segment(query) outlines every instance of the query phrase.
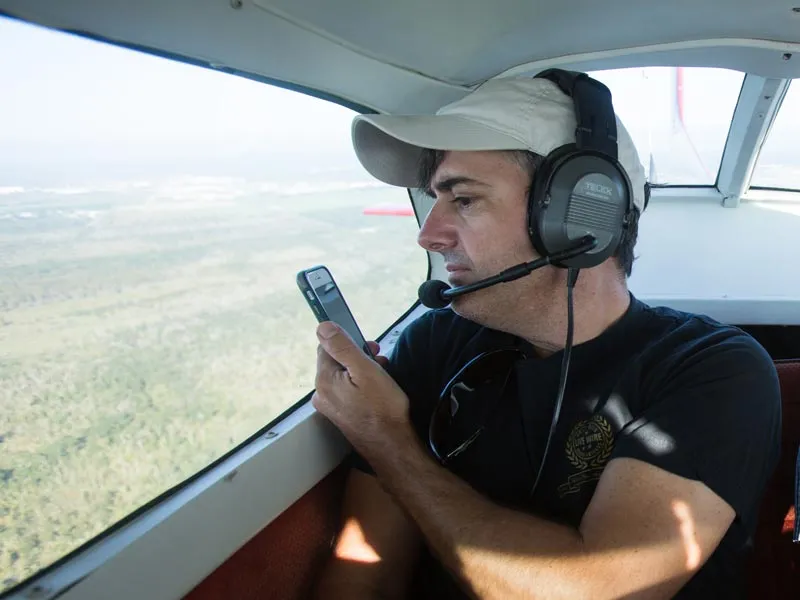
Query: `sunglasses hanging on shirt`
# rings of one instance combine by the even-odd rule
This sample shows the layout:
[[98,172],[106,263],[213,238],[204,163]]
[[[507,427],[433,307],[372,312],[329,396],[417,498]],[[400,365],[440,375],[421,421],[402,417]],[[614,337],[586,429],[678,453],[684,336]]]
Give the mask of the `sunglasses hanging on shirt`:
[[[429,422],[428,443],[430,449],[442,466],[447,466],[451,460],[465,451],[474,443],[499,411],[500,400],[511,376],[515,362],[527,358],[521,350],[514,348],[504,348],[480,354],[464,365],[448,382],[440,395]],[[567,337],[562,359],[558,392],[541,462],[528,496],[532,498],[539,484],[553,435],[557,426],[564,395],[573,342],[574,317],[573,310],[573,290],[578,274],[578,269],[570,269],[568,274],[567,295],[568,314]],[[460,440],[450,440],[452,422],[462,403],[481,400],[491,402],[487,415],[470,435]]]

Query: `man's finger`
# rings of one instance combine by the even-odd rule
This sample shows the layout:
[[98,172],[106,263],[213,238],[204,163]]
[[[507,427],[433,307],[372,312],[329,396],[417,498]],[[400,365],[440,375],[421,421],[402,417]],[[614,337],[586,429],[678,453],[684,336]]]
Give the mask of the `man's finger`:
[[358,347],[348,334],[331,321],[326,321],[319,324],[317,328],[317,335],[321,345],[331,358],[352,373],[355,370],[357,370],[370,360],[366,355],[362,349]]
[[388,358],[379,354],[380,350],[380,347],[378,343],[374,341],[366,341],[374,357],[376,362],[381,365],[384,369],[388,366],[389,362]]
[[317,349],[317,370],[315,386],[318,388],[326,382],[332,381],[343,369],[342,365],[337,362],[330,356],[321,344]]

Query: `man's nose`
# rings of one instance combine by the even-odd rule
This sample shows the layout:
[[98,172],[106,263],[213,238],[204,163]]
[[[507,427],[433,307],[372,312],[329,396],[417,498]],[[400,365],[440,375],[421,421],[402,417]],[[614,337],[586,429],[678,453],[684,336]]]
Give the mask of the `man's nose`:
[[418,235],[418,244],[428,251],[435,252],[442,252],[455,246],[457,242],[457,238],[455,230],[447,210],[447,203],[440,200],[436,200],[425,219]]

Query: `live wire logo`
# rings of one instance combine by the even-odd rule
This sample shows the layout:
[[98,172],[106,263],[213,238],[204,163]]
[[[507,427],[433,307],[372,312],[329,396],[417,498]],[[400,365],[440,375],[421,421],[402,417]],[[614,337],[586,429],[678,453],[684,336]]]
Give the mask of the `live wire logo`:
[[560,497],[579,492],[583,484],[598,481],[609,459],[614,445],[614,438],[611,426],[607,420],[601,415],[594,415],[590,419],[579,422],[574,426],[569,435],[566,443],[565,452],[569,461],[578,471],[568,477],[566,482],[558,487],[558,493]]

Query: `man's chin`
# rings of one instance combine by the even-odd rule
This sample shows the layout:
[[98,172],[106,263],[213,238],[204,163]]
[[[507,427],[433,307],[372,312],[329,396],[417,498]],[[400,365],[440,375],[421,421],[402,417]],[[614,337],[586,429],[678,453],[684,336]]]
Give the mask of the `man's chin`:
[[453,299],[449,306],[450,310],[459,316],[483,326],[489,326],[488,311],[482,290],[477,292],[468,294]]
[[457,271],[449,274],[447,280],[451,287],[461,287],[480,280],[480,278],[475,276],[472,272],[464,270],[466,271]]
[[[501,310],[497,302],[502,302],[505,294],[497,292],[506,284],[499,284],[464,294],[453,299],[450,305],[451,309],[461,316],[485,325],[486,317]],[[471,273],[455,274],[447,279],[452,287],[460,287],[480,281],[482,279]]]
[[[461,316],[466,316],[485,302],[486,296],[491,293],[491,288],[484,290],[479,290],[458,296],[451,301],[451,307],[459,314],[465,313]],[[464,286],[479,280],[474,278],[465,278],[457,282],[451,280],[451,286],[456,287]]]

